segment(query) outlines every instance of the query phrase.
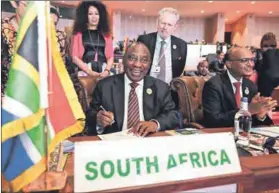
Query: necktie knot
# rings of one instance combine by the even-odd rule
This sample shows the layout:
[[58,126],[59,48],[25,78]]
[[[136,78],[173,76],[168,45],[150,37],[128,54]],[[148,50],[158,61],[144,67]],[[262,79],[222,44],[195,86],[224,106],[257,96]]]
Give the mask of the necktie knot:
[[133,83],[130,83],[130,85],[132,89],[136,89],[136,88],[139,84],[135,82],[131,82]]
[[161,42],[161,46],[163,47],[166,43],[163,39]]
[[237,90],[238,88],[239,90],[241,83],[241,82],[234,82],[233,84]]

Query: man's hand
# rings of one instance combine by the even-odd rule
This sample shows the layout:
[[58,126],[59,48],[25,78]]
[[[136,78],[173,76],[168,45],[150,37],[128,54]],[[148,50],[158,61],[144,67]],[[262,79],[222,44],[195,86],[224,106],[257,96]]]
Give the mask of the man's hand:
[[269,97],[264,97],[260,96],[260,93],[256,93],[258,94],[254,96],[251,102],[248,107],[249,111],[252,115],[256,114],[258,118],[262,119],[267,113],[275,108],[277,104],[277,101],[271,99],[273,98]]
[[112,124],[113,120],[114,120],[114,116],[112,112],[100,110],[97,114],[97,124],[100,126],[104,128]]
[[134,127],[129,130],[129,133],[131,133],[131,132],[138,136],[140,136],[144,137],[151,133],[155,133],[157,130],[158,126],[156,122],[154,121],[140,121],[139,123],[134,126]]

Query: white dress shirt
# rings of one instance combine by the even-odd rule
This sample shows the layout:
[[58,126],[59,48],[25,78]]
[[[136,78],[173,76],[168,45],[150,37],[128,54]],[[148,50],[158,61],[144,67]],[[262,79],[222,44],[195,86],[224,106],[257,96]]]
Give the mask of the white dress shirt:
[[241,99],[243,95],[242,90],[242,84],[243,78],[240,79],[240,81],[236,80],[230,73],[228,69],[227,72],[227,73],[231,83],[233,89],[234,95],[236,91],[236,89],[233,83],[238,82],[242,83],[240,85],[240,93]]
[[[125,130],[129,129],[128,127],[127,129],[128,113],[128,108],[129,96],[131,89],[131,85],[129,84],[133,82],[128,78],[126,74],[124,74],[124,115],[123,120],[122,131]],[[140,80],[142,81],[136,82],[139,84],[136,88],[136,92],[135,90],[138,99],[139,111],[139,115],[140,121],[145,121],[143,111],[143,93],[144,79]],[[98,125],[96,125],[96,129],[98,134],[102,134],[104,132],[104,128],[103,128]],[[160,124],[157,120],[153,119],[149,121],[153,121],[157,123],[157,130],[158,132],[160,128]]]
[[[164,40],[166,43],[164,46],[165,60],[166,67],[165,68],[165,75],[166,75],[165,79],[166,83],[170,83],[172,79],[172,72],[171,47],[171,37],[168,37],[168,38]],[[150,76],[157,78],[159,74],[155,69],[159,66],[159,60],[162,58],[159,58],[160,51],[161,47],[161,41],[164,41],[163,40],[157,32],[157,37],[156,42],[154,55],[151,69],[150,74]]]
[[[230,73],[228,69],[227,71],[230,81],[231,82],[234,93],[236,92],[236,89],[234,85],[233,84],[233,83],[238,82]],[[241,78],[239,82],[241,82],[240,87],[240,91],[241,99],[243,95],[242,90],[242,84],[243,78]],[[264,118],[258,118],[258,117],[256,118],[260,121],[264,121],[266,118],[266,116],[262,117]]]
[[[124,76],[124,88],[125,86],[124,95],[124,116],[122,130],[126,130],[130,128],[127,128],[128,114],[128,108],[129,96],[131,89],[131,85],[129,84],[133,82],[128,78],[126,74]],[[136,82],[140,85],[137,86],[135,91],[138,99],[139,111],[139,115],[140,121],[144,121],[143,106],[143,91],[144,79],[140,80],[142,81]]]

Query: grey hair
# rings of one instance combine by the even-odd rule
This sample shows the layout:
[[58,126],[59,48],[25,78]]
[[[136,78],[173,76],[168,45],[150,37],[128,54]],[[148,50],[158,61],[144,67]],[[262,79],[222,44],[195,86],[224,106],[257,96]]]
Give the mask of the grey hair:
[[165,14],[163,13],[169,13],[175,15],[177,19],[177,23],[178,22],[180,17],[178,11],[175,9],[171,7],[164,7],[166,8],[162,8],[159,12],[159,18]]

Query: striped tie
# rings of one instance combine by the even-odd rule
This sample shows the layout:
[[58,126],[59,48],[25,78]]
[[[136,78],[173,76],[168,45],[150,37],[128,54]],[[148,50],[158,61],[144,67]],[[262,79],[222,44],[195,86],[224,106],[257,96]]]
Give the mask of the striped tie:
[[138,84],[134,82],[130,84],[131,86],[131,90],[129,95],[128,110],[128,129],[129,129],[134,126],[140,121],[139,114],[139,110],[138,99],[135,90],[138,85]]
[[161,46],[159,56],[159,64],[158,64],[160,67],[160,72],[157,78],[163,81],[165,81],[166,75],[166,59],[165,54],[164,47],[166,43],[164,40],[162,41],[161,42]]

